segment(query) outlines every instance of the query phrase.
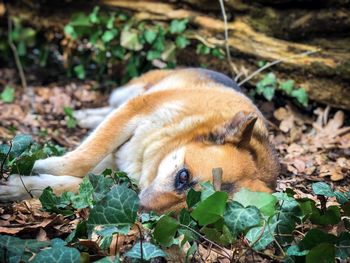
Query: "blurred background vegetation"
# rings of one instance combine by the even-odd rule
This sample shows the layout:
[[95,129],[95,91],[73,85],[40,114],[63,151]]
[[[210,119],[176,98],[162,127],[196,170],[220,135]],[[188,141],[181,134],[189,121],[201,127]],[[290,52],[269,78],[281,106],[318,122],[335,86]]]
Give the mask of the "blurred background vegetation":
[[[285,0],[265,0],[253,1],[235,0],[223,1],[228,23],[224,24],[219,1],[202,0],[160,1],[122,1],[114,0],[92,1],[49,1],[16,0],[2,2],[0,9],[0,68],[16,68],[23,67],[22,86],[24,77],[28,85],[45,85],[51,83],[90,80],[96,81],[96,88],[107,91],[153,68],[173,68],[177,66],[191,66],[212,68],[227,73],[239,82],[243,81],[255,71],[271,63],[277,63],[274,67],[257,74],[243,85],[252,97],[258,96],[270,101],[274,99],[278,102],[292,99],[296,104],[307,108],[309,99],[344,109],[350,109],[349,85],[350,81],[350,13],[348,0],[297,1]],[[1,99],[6,102],[12,99],[14,91],[12,83],[3,83]],[[228,32],[227,38],[224,37],[225,26]],[[230,52],[230,57],[226,56],[226,47]],[[19,83],[20,77],[10,81]]]

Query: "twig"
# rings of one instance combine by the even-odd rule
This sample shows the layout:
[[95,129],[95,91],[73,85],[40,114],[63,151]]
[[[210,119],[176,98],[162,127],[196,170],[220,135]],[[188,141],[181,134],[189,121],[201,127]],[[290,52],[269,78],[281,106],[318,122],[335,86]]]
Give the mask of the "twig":
[[180,224],[180,226],[185,228],[191,231],[209,243],[225,252],[227,258],[230,259],[231,259],[231,256],[227,253],[223,247],[212,241],[208,239],[204,236],[200,234],[200,233],[188,226],[183,224]]
[[17,49],[13,42],[12,37],[12,23],[9,13],[8,16],[8,43],[13,53],[17,69],[19,73],[21,81],[22,88],[25,90],[27,89],[27,83],[22,65],[18,54]]
[[190,34],[192,35],[188,35],[186,36],[190,39],[195,39],[199,41],[205,45],[206,46],[210,48],[215,48],[216,46],[216,45],[209,43],[206,39],[201,36],[197,34]]
[[20,174],[18,167],[19,166],[16,166],[18,175],[24,188],[26,191],[30,196],[32,199],[34,197],[31,193],[27,188],[24,183],[21,175]]
[[320,51],[320,49],[315,49],[317,50],[307,51],[300,54],[295,55],[284,58],[268,63],[251,74],[243,80],[237,84],[240,86],[250,80],[258,74],[268,68],[275,65],[288,60],[299,57],[306,56],[313,54]]
[[12,148],[12,141],[8,142],[10,143],[10,146],[8,151],[3,160],[1,164],[0,171],[1,172],[0,177],[6,180],[7,182],[8,177],[5,177],[3,176],[4,172],[4,166],[7,159],[8,158]]
[[140,237],[140,250],[141,262],[145,261],[143,259],[143,236],[142,231],[139,225],[136,223],[136,225],[139,231]]
[[[261,229],[257,238],[250,244],[248,243],[250,242],[244,242],[249,248],[249,249],[253,251],[254,254],[253,246],[262,238],[260,237],[262,237],[265,230],[266,225],[266,221],[264,219],[263,224],[262,229]],[[243,255],[247,252],[247,249],[246,249],[242,251],[237,260],[237,263]]]
[[327,209],[327,198],[325,196],[321,195],[317,195],[317,198],[320,202],[321,213],[324,214],[326,213]]
[[268,229],[270,234],[273,238],[274,241],[278,247],[282,255],[285,257],[286,255],[283,249],[275,237],[276,236],[272,233],[269,223],[268,225]]
[[221,190],[222,178],[223,172],[222,168],[214,168],[212,169],[213,181],[213,186],[215,191],[219,191]]
[[224,22],[224,31],[225,43],[226,55],[228,63],[229,64],[232,75],[233,76],[237,74],[237,73],[234,69],[232,65],[233,65],[232,59],[231,57],[229,44],[228,39],[228,31],[227,18],[225,10],[225,8],[223,0],[219,0],[221,10]]

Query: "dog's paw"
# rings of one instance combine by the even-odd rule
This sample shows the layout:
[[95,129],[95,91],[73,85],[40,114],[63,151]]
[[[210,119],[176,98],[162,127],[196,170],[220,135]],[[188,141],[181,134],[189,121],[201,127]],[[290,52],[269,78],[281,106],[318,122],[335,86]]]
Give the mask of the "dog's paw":
[[0,184],[0,202],[7,202],[27,199],[31,197],[24,186],[19,175],[10,175],[7,181],[1,181]]
[[34,176],[30,176],[10,175],[7,181],[0,181],[0,202],[7,202],[27,199],[31,197],[39,197],[44,189],[49,186],[53,189],[55,193],[59,194],[65,191],[71,191],[75,192],[78,188],[83,178],[79,178],[70,176],[57,176],[49,174],[42,174]]
[[64,172],[65,167],[66,169],[67,164],[65,164],[66,162],[63,157],[48,157],[50,158],[39,160],[37,160],[34,164],[32,171],[33,175],[44,174],[63,175],[65,175]]

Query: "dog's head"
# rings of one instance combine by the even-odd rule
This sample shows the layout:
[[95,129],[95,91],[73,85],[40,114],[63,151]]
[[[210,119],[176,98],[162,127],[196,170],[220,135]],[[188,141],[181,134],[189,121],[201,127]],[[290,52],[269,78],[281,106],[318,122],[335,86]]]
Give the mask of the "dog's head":
[[232,193],[244,187],[254,191],[258,191],[271,192],[275,186],[276,177],[279,169],[277,159],[267,138],[266,131],[262,132],[260,131],[266,127],[259,127],[257,113],[238,112],[233,118],[218,124],[213,125],[206,133],[201,132],[184,144],[171,150],[160,162],[155,176],[151,183],[141,190],[140,194],[141,204],[144,209],[162,212],[169,211],[179,210],[185,206],[186,193],[189,188],[194,187],[199,187],[199,182],[212,181],[212,170],[215,168],[221,168],[223,172],[222,179],[222,189]]

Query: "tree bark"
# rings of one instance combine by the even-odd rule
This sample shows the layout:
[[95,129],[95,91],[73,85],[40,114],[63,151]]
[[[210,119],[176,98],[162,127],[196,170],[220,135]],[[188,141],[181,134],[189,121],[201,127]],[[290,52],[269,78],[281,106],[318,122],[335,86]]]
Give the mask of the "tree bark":
[[[299,1],[284,0],[262,0],[249,3],[238,0],[230,0],[225,3],[228,16],[230,20],[227,25],[229,32],[228,42],[234,68],[240,72],[251,73],[258,69],[257,62],[261,60],[271,62],[278,60],[286,60],[274,66],[272,70],[282,79],[293,79],[299,85],[306,89],[311,99],[323,103],[350,110],[350,13],[349,8],[350,4],[348,0],[323,0],[315,7],[312,0],[306,1],[306,9]],[[94,4],[98,4],[109,10],[120,9],[131,11],[136,19],[154,21],[169,21],[173,19],[189,19],[192,28],[190,32],[193,36],[204,40],[207,44],[225,47],[224,30],[225,26],[221,18],[219,2],[210,0],[198,0],[168,1],[161,0],[143,1],[102,0],[94,3],[79,2],[74,4],[69,2],[56,6],[54,11],[48,12],[52,4],[45,2],[38,8],[29,8],[25,5],[17,4],[10,5],[9,12],[13,15],[20,16],[28,23],[37,28],[46,29],[53,27],[58,27],[62,30],[64,24],[68,22],[71,14],[77,11],[90,10]],[[204,59],[188,49],[179,55],[178,64],[191,65],[198,65]],[[221,60],[204,61],[211,67],[227,73],[231,72],[231,66]],[[254,85],[261,75],[259,74],[246,85]],[[318,51],[310,56],[299,56],[301,53]]]

